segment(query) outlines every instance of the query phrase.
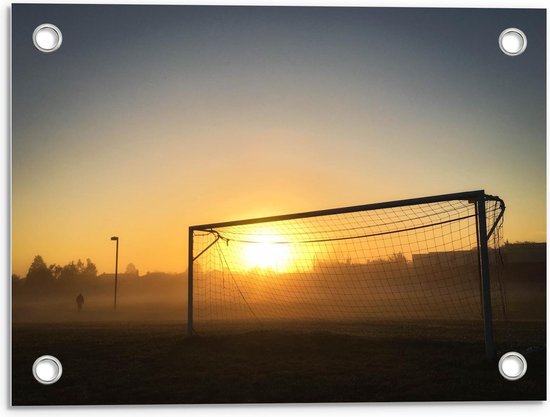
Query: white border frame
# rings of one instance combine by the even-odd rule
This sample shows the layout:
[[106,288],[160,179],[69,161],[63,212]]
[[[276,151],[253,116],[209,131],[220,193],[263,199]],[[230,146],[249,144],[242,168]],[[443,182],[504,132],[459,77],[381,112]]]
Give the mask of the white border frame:
[[[0,21],[0,45],[6,48],[0,56],[4,57],[4,65],[0,65],[0,77],[7,87],[1,90],[0,108],[4,117],[0,119],[5,135],[0,135],[0,189],[2,193],[0,200],[0,216],[6,232],[0,242],[0,264],[5,272],[8,284],[0,285],[1,295],[6,302],[6,315],[9,321],[4,328],[4,343],[0,343],[0,373],[0,401],[8,413],[20,416],[36,416],[37,412],[45,416],[74,415],[75,411],[86,415],[104,416],[108,409],[117,411],[118,415],[131,417],[148,416],[153,408],[164,415],[179,416],[183,410],[190,417],[219,417],[220,413],[228,417],[239,417],[278,416],[282,412],[291,416],[307,417],[342,416],[364,417],[366,412],[373,415],[400,416],[406,413],[409,417],[440,417],[443,413],[447,417],[470,415],[497,415],[501,417],[522,416],[528,413],[532,417],[550,415],[550,402],[500,402],[408,403],[331,404],[277,405],[175,406],[156,406],[128,407],[112,406],[90,407],[24,407],[10,408],[11,396],[11,314],[11,249],[10,241],[11,231],[11,46],[11,13],[9,1],[4,1]],[[84,4],[160,4],[233,5],[264,5],[366,7],[440,7],[483,8],[548,8],[547,0],[456,0],[452,1],[438,0],[318,0],[314,1],[300,0],[229,1],[224,0],[166,1],[157,2],[138,0],[131,1],[125,0],[112,1],[104,0],[45,0],[41,2],[36,1],[16,0],[17,3]],[[550,120],[550,110],[547,102],[547,121]],[[547,20],[547,45],[550,39]],[[547,222],[548,236],[550,236],[550,222]],[[547,188],[547,202],[550,202],[550,194]],[[547,52],[547,69],[550,58]],[[550,80],[547,70],[547,87]],[[547,168],[549,151],[547,145]],[[547,310],[547,327],[549,322]]]

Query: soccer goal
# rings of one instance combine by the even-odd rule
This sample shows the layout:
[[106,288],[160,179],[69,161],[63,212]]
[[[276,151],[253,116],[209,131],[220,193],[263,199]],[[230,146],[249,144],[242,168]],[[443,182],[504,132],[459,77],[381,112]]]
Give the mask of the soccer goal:
[[505,206],[504,201],[481,190],[451,194],[261,218],[193,226],[189,227],[188,280],[188,333],[212,330],[227,331],[282,325],[330,323],[336,325],[369,322],[418,322],[483,320],[486,349],[489,356],[493,354],[491,291],[489,257],[497,249]]

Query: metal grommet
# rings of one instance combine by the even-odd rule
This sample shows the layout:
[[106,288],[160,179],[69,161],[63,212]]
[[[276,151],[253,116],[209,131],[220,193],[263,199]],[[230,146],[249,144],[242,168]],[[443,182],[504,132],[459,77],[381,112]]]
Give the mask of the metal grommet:
[[527,38],[523,31],[519,29],[515,28],[510,28],[503,30],[499,37],[499,46],[503,53],[510,56],[517,56],[521,54],[526,50],[527,46]]
[[34,30],[32,38],[34,44],[37,49],[43,52],[47,53],[56,51],[61,45],[63,40],[61,31],[58,27],[54,25],[49,23],[45,23],[40,25]]
[[42,384],[48,385],[57,382],[60,378],[62,374],[62,366],[60,361],[56,357],[49,355],[44,355],[35,360],[32,369],[33,375],[38,382]]
[[506,352],[500,359],[498,365],[499,370],[502,376],[506,379],[512,381],[518,380],[524,376],[527,370],[527,362],[524,356],[517,352]]

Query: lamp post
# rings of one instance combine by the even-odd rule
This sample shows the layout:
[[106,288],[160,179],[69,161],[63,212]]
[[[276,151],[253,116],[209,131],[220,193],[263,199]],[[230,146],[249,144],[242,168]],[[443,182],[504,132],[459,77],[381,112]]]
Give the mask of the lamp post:
[[119,239],[116,235],[110,238],[112,241],[116,241],[116,246],[115,267],[115,277],[114,298],[114,310],[116,310],[117,302],[117,291],[118,271],[118,249]]

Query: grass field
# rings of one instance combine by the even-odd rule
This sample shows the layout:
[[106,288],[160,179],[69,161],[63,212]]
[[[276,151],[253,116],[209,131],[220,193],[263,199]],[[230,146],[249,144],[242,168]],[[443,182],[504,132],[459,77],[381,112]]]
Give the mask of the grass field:
[[[497,343],[500,335],[508,334],[508,344],[498,344],[499,354],[512,349],[523,353],[528,361],[528,372],[522,380],[514,382],[503,380],[495,364],[486,360],[479,330],[469,325],[452,327],[441,325],[430,326],[365,324],[361,333],[325,331],[320,325],[305,332],[296,328],[248,332],[229,335],[202,335],[189,339],[185,337],[185,324],[181,322],[114,322],[87,323],[14,323],[12,337],[12,401],[14,405],[95,404],[163,404],[203,403],[393,401],[518,400],[542,400],[546,398],[546,355],[544,323],[518,323],[512,331],[497,328]],[[34,360],[43,353],[59,357],[63,365],[63,376],[56,384],[45,387],[34,380],[31,370]]]

